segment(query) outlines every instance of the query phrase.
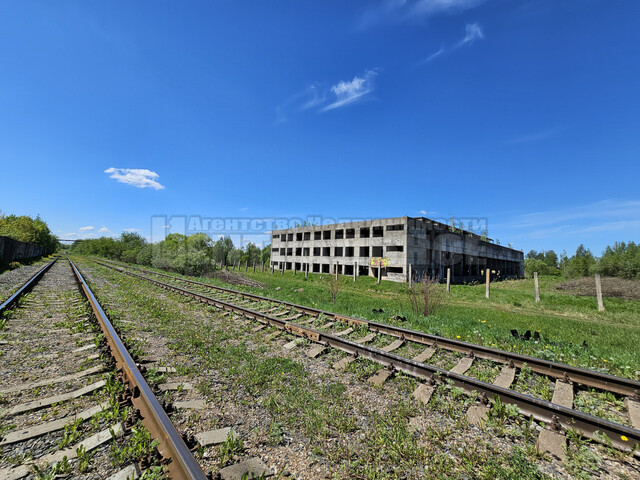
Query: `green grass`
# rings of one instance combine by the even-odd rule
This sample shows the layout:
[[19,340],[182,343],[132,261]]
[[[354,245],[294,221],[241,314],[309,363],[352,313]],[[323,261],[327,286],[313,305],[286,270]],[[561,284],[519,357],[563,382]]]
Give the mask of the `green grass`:
[[[310,274],[308,278],[299,273],[295,276],[289,271],[284,274],[265,272],[245,272],[241,269],[242,274],[265,285],[264,289],[226,284],[214,278],[197,278],[198,281],[235,289],[384,323],[397,324],[408,328],[597,370],[640,380],[640,355],[636,346],[640,341],[640,301],[605,298],[606,312],[598,312],[595,298],[573,295],[553,288],[564,279],[551,276],[540,276],[541,300],[537,305],[534,300],[533,279],[513,280],[492,283],[491,288],[491,299],[485,299],[485,285],[453,285],[443,308],[436,314],[426,318],[411,311],[405,284],[384,281],[378,286],[372,277],[359,277],[354,284],[351,277],[339,277],[339,290],[335,304],[330,301],[330,274]],[[540,331],[542,342],[515,340],[510,333],[511,328],[523,333],[527,330]],[[408,321],[400,323],[393,319],[394,314],[404,316]],[[373,314],[372,309],[384,309],[384,314]]]

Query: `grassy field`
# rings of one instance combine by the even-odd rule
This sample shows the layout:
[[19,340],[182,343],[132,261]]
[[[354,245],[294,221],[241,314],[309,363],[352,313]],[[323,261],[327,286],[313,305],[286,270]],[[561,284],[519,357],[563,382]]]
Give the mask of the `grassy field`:
[[[535,304],[533,279],[498,281],[491,285],[491,299],[485,299],[485,285],[452,285],[444,305],[436,314],[425,317],[411,311],[407,285],[384,281],[378,286],[374,278],[360,276],[354,284],[351,277],[339,277],[339,291],[334,305],[329,291],[330,274],[311,274],[306,278],[299,273],[295,276],[289,271],[282,275],[278,272],[255,273],[241,269],[241,274],[264,285],[263,289],[227,284],[215,278],[197,278],[201,281],[345,314],[391,324],[534,356],[599,370],[640,380],[640,301],[614,298],[604,298],[606,312],[597,312],[596,298],[575,295],[556,288],[564,279],[550,276],[540,278],[541,302]],[[511,333],[512,328],[523,334],[527,330],[540,332],[541,341],[515,339]],[[396,315],[406,317],[406,321],[393,320]],[[382,309],[385,313],[373,313],[373,309]]]

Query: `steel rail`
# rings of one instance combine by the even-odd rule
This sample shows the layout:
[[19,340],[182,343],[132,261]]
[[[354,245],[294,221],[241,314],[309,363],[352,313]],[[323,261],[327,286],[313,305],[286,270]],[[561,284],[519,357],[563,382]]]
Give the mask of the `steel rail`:
[[32,276],[28,281],[24,283],[22,287],[12,295],[4,302],[0,306],[0,314],[12,307],[18,300],[21,296],[31,290],[49,269],[58,259],[56,256],[52,261],[48,263]]
[[206,480],[206,476],[179,434],[137,367],[135,362],[127,350],[104,311],[75,264],[69,259],[70,264],[79,283],[100,325],[118,367],[122,372],[126,382],[133,393],[132,402],[139,411],[144,425],[149,431],[152,437],[160,442],[158,449],[163,456],[171,460],[168,466],[170,477],[176,479]]
[[499,400],[504,403],[516,404],[524,415],[530,416],[539,421],[553,425],[576,430],[589,438],[599,440],[596,432],[607,435],[613,446],[625,451],[637,451],[640,446],[640,430],[599,418],[586,413],[559,405],[505,388],[409,359],[378,349],[344,339],[340,337],[309,328],[250,309],[207,296],[134,273],[119,269],[121,273],[150,282],[166,290],[172,291],[224,310],[231,311],[260,322],[269,324],[293,334],[323,345],[332,347],[353,355],[364,357],[388,367],[427,381],[432,384],[440,379],[448,380],[454,385],[470,393],[475,392],[488,401]]
[[[457,340],[372,321],[339,314],[293,303],[229,289],[139,268],[129,267],[144,272],[237,295],[247,298],[278,303],[298,310],[312,316],[324,315],[337,321],[343,321],[351,324],[356,323],[367,326],[373,331],[408,340],[417,343],[441,348],[466,354],[473,353],[474,356],[504,364],[512,362],[515,367],[521,368],[525,365],[533,371],[537,373],[618,394],[640,399],[640,381],[630,379],[561,363]],[[112,269],[114,266],[95,261]]]

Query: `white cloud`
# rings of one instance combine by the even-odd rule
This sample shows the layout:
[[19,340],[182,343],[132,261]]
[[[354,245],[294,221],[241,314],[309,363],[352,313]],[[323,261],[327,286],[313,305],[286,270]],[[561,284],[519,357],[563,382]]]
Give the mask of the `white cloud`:
[[524,135],[511,139],[510,143],[519,144],[523,144],[536,143],[556,136],[566,130],[562,127],[555,127],[550,129],[532,133]]
[[482,28],[478,23],[474,23],[465,25],[465,36],[451,47],[442,47],[437,51],[433,53],[418,63],[417,66],[423,65],[443,55],[451,53],[464,46],[470,45],[481,39],[485,38]]
[[321,109],[321,112],[325,112],[331,110],[353,103],[361,99],[366,95],[373,91],[373,79],[377,73],[371,70],[366,72],[362,77],[356,76],[350,81],[342,81],[331,87],[331,90],[335,96],[335,101]]
[[451,14],[460,13],[475,7],[485,2],[487,0],[387,0],[380,3],[376,6],[364,12],[357,23],[357,29],[366,29],[381,23],[400,23],[408,21],[421,21],[440,14]]
[[86,231],[90,231],[94,230],[95,227],[93,226],[87,226],[79,228],[79,231],[83,232]]
[[141,230],[142,229],[132,228],[126,228],[128,229],[123,229],[123,232],[131,233],[140,232]]
[[122,183],[134,186],[138,188],[152,188],[158,190],[166,188],[156,181],[160,176],[155,172],[147,169],[134,169],[110,167],[103,172],[111,175],[109,176],[121,183]]
[[276,119],[275,123],[285,123],[289,118],[292,113],[302,112],[306,110],[313,109],[320,113],[335,109],[358,101],[374,90],[373,79],[377,74],[377,70],[368,70],[361,76],[356,75],[351,81],[341,81],[334,85],[328,88],[318,82],[314,82],[313,84],[302,91],[291,96],[284,102],[276,108]]
[[458,43],[456,48],[468,44],[473,44],[476,40],[484,38],[484,34],[481,27],[477,22],[473,24],[467,24],[465,28],[466,28],[466,34],[464,38]]
[[420,210],[420,211],[419,213],[423,215],[426,215],[427,213],[427,211],[425,210]]
[[98,230],[98,233],[107,233],[111,231],[106,227],[103,226],[103,227]]

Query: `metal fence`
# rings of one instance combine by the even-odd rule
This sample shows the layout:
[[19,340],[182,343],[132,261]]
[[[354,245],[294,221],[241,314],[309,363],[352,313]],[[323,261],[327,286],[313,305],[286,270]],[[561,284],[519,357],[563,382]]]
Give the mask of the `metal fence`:
[[32,243],[21,242],[5,236],[0,236],[0,262],[7,263],[17,260],[40,256],[44,254],[46,250],[42,246]]

